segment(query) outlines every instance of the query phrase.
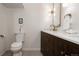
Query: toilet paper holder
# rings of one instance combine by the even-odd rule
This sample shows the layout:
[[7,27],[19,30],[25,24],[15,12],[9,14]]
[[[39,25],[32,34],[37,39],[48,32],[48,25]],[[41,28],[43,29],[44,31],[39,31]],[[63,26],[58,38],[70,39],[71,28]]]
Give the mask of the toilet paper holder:
[[0,35],[1,38],[4,38],[4,35]]

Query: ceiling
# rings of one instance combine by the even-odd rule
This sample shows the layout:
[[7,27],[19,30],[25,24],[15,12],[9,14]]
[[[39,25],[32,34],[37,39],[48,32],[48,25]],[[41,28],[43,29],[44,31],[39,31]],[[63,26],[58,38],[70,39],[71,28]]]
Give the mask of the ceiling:
[[24,8],[23,3],[3,3],[1,4],[8,8]]

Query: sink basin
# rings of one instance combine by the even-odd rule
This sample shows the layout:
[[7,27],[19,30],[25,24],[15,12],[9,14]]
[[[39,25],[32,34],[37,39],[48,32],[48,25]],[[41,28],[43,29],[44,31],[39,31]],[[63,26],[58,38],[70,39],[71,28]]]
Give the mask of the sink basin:
[[77,31],[70,29],[62,32],[68,36],[73,37],[79,37],[79,33]]
[[71,29],[69,30],[64,31],[69,34],[77,34],[78,32]]

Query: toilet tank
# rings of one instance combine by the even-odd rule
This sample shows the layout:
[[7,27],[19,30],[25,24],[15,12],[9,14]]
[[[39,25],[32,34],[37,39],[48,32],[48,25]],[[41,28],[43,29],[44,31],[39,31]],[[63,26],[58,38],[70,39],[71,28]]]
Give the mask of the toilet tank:
[[19,42],[23,42],[24,40],[24,33],[16,33],[15,37],[16,35],[16,41]]

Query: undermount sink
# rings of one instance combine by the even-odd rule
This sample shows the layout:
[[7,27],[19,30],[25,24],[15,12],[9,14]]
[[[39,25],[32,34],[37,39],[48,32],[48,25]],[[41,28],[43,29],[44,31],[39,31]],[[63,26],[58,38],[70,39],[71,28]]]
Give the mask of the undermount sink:
[[79,37],[79,33],[77,31],[70,29],[69,30],[63,31],[65,35],[66,34],[68,36],[75,37]]
[[74,30],[71,29],[69,30],[64,31],[69,34],[78,34],[78,32]]

